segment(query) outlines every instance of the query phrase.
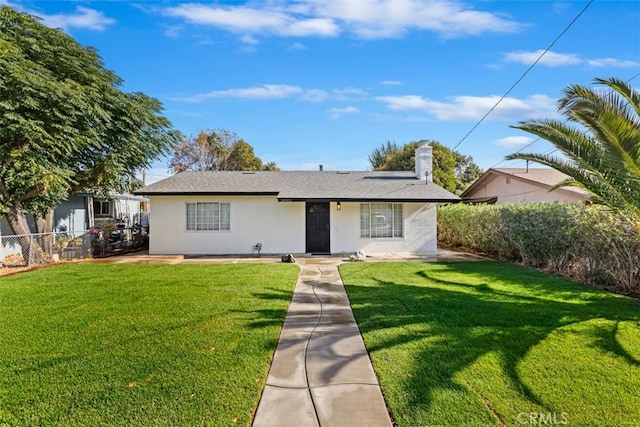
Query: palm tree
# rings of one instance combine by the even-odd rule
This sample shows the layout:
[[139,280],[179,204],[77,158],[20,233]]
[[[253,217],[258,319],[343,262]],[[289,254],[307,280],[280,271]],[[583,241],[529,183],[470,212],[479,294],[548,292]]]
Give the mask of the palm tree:
[[572,85],[564,90],[564,95],[558,102],[558,110],[568,119],[563,122],[551,119],[536,119],[522,122],[512,127],[526,131],[550,142],[564,156],[549,154],[518,153],[507,156],[508,160],[518,159],[532,161],[548,166],[568,175],[568,179],[554,187],[575,186],[583,188],[594,195],[595,199],[622,213],[635,224],[640,224],[640,93],[622,80],[611,78],[607,79],[595,79],[594,83],[601,86],[599,90],[579,85]]

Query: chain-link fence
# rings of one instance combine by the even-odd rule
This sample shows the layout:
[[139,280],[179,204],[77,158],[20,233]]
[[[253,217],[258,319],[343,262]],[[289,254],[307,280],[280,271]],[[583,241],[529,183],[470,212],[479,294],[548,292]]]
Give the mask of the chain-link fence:
[[81,232],[47,233],[36,234],[1,236],[0,241],[0,267],[28,267],[34,265],[52,263],[62,260],[69,260],[87,257],[91,256],[92,236],[88,231]]

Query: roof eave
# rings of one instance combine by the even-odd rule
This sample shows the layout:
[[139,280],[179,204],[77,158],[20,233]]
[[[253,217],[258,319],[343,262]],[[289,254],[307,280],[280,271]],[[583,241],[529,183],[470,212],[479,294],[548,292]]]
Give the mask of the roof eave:
[[488,170],[484,172],[481,176],[472,183],[470,185],[467,189],[462,192],[461,196],[464,200],[466,198],[478,188],[485,184],[485,182],[493,179],[492,173],[505,175],[501,172],[500,172],[493,168],[489,168]]
[[277,196],[279,192],[268,191],[262,192],[244,192],[222,191],[159,191],[145,192],[144,190],[140,190],[133,193],[137,195],[156,196]]
[[399,203],[456,203],[462,200],[459,198],[427,198],[423,199],[401,198],[345,198],[341,197],[325,198],[289,198],[279,197],[278,202],[361,202],[365,203],[376,202]]

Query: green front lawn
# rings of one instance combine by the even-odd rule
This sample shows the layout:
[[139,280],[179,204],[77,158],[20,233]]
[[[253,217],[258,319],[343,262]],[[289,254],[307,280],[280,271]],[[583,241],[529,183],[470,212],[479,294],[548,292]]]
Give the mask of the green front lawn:
[[259,399],[299,270],[296,266],[280,264],[188,265],[112,265],[83,263],[62,265],[0,279],[0,425],[108,425],[137,426],[247,425]]
[[399,426],[452,425],[550,425],[623,426],[640,425],[640,301],[600,291],[512,264],[489,262],[416,263],[356,263],[341,265],[340,271],[392,416]]

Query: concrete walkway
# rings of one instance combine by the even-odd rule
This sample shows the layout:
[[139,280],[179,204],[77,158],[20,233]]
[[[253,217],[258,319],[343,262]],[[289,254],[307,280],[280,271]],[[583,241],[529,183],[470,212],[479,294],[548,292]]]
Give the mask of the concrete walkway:
[[392,426],[384,400],[337,268],[340,258],[300,258],[299,262],[301,270],[284,323],[267,380],[253,423],[253,427],[274,426],[282,427],[327,426]]

